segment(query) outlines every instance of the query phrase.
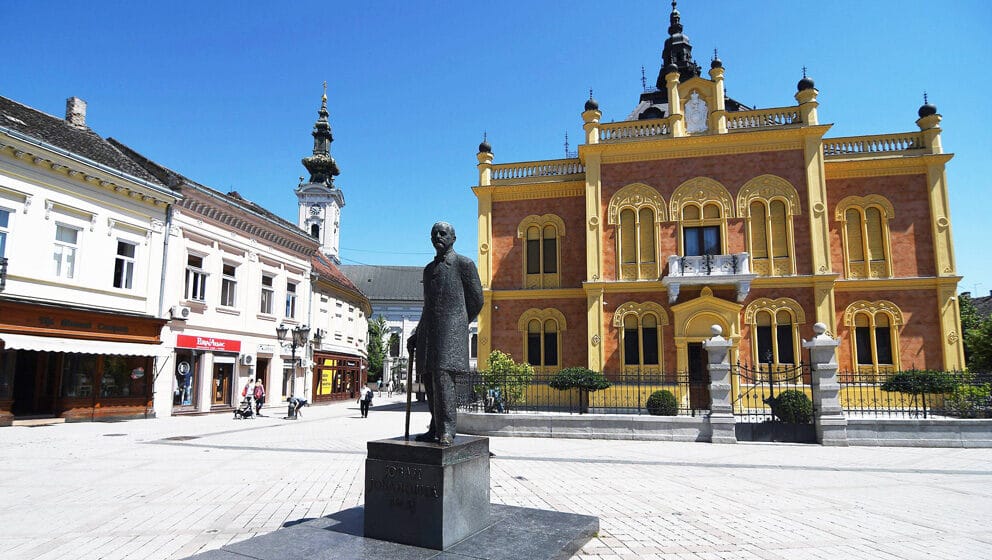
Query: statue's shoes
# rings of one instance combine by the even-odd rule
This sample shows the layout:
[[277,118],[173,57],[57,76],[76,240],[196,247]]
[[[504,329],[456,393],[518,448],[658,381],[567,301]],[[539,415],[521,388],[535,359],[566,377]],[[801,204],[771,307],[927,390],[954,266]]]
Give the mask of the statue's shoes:
[[440,445],[444,446],[448,446],[452,445],[453,441],[453,437],[448,435],[444,435],[446,436],[441,437],[439,441]]
[[426,433],[419,434],[414,437],[415,441],[426,442],[431,442],[436,440],[431,432],[424,432]]

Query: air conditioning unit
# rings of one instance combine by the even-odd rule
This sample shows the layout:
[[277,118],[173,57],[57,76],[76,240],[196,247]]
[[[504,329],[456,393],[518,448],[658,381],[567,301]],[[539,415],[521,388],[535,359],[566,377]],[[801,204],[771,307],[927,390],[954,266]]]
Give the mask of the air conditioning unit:
[[191,310],[189,306],[175,305],[170,310],[171,319],[187,320],[191,314]]
[[249,366],[254,366],[256,361],[256,356],[251,354],[242,355],[240,360],[242,365]]

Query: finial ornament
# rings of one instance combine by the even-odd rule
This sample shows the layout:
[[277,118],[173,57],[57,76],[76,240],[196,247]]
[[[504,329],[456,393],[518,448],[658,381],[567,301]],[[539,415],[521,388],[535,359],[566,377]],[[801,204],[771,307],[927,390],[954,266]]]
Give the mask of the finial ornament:
[[589,90],[589,99],[593,99],[593,90],[591,87]]
[[806,78],[807,76],[807,67],[804,65],[802,68],[802,72],[803,78]]
[[641,69],[641,74],[642,89],[646,91],[646,83],[645,68],[642,64]]
[[323,101],[326,101],[327,97],[327,80],[323,81],[323,96],[322,94]]
[[927,104],[928,102],[928,98],[927,93],[924,89],[923,95],[924,99],[924,104]]
[[713,60],[717,60],[718,58],[718,50],[715,48],[714,47]]

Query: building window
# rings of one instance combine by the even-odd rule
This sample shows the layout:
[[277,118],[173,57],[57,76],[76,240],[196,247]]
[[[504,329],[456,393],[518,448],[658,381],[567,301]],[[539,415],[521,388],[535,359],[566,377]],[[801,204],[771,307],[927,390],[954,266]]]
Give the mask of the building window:
[[222,267],[221,293],[220,306],[234,307],[236,304],[236,296],[237,280],[236,275],[237,269],[236,265],[224,263]]
[[797,365],[800,353],[798,325],[805,323],[805,313],[798,302],[790,298],[759,298],[750,303],[745,310],[744,321],[751,329],[751,346],[752,362],[756,364],[785,365]]
[[609,224],[616,226],[614,233],[616,241],[617,275],[619,280],[658,280],[660,273],[658,248],[659,224],[665,220],[665,203],[656,190],[647,185],[636,183],[621,188],[611,197],[607,212],[607,220]]
[[899,370],[898,329],[903,323],[902,313],[893,303],[886,301],[857,301],[848,306],[844,316],[845,325],[851,329],[852,362],[859,373],[873,375],[892,373]]
[[773,175],[762,175],[747,182],[738,194],[738,208],[746,222],[747,236],[751,270],[756,274],[767,276],[779,276],[795,274],[793,216],[800,214],[799,197],[797,191],[788,181]]
[[622,375],[643,373],[652,374],[662,374],[663,359],[662,326],[668,324],[667,313],[658,303],[648,301],[643,303],[629,302],[620,305],[614,313],[613,326],[619,330]]
[[117,254],[115,262],[113,284],[114,288],[132,289],[135,263],[136,244],[118,240],[117,247]]
[[388,340],[389,348],[389,357],[396,358],[400,356],[400,342],[401,336],[398,331],[391,332]]
[[287,282],[285,316],[287,318],[295,318],[296,314],[296,306],[297,296],[296,292],[297,284],[292,282]]
[[697,177],[682,184],[673,192],[670,204],[671,217],[679,222],[680,249],[682,256],[694,256],[726,254],[727,228],[727,219],[733,216],[733,201],[728,191],[722,184],[705,177]]
[[53,257],[55,275],[60,278],[71,279],[75,277],[76,270],[79,229],[59,224],[56,227],[56,237]]
[[847,278],[879,278],[892,276],[892,269],[888,222],[894,215],[894,209],[886,199],[877,195],[871,195],[867,197],[847,197],[838,204],[836,219],[840,222],[846,254],[845,265]]
[[10,211],[0,208],[0,258],[5,257],[6,244],[7,234],[9,226],[9,221]]
[[274,292],[273,285],[274,277],[272,276],[263,274],[262,276],[260,300],[260,313],[267,314],[272,314],[272,309],[274,297]]
[[564,235],[565,229],[563,219],[550,213],[542,216],[532,215],[525,218],[518,226],[518,237],[524,239],[523,249],[524,253],[524,288],[555,288],[560,287],[560,240]]
[[518,322],[518,328],[523,334],[523,352],[528,364],[534,367],[536,371],[546,373],[556,371],[560,368],[560,360],[561,336],[566,327],[564,315],[558,310],[549,308],[543,310],[531,309],[522,314]]
[[478,333],[472,333],[470,337],[470,359],[477,359],[478,355]]
[[205,301],[206,285],[207,275],[203,269],[203,257],[194,255],[188,255],[185,282],[185,299],[189,300],[202,302]]

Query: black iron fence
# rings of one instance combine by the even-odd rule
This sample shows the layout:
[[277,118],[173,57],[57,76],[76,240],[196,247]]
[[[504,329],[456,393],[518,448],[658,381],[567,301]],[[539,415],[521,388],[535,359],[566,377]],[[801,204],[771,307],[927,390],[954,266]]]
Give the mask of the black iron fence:
[[621,374],[605,373],[611,387],[595,391],[584,391],[576,388],[565,390],[554,389],[549,384],[555,374],[536,373],[532,376],[488,376],[479,371],[456,376],[459,408],[466,411],[495,413],[624,414],[649,414],[648,401],[652,394],[667,390],[674,398],[676,415],[695,416],[709,410],[709,384],[690,382],[688,373],[652,374],[625,373]]
[[[852,418],[865,417],[942,418],[992,418],[992,373],[974,374],[959,372],[922,372],[936,375],[936,382],[897,382],[893,379],[900,374],[905,376],[906,372],[879,373],[869,372],[842,372],[837,375],[840,387],[839,400],[845,416]],[[924,390],[936,387],[941,390]]]
[[[775,421],[792,421],[791,411],[797,407],[803,408],[808,401],[812,416],[812,398],[810,381],[810,367],[806,364],[771,364],[761,363],[754,365],[737,363],[733,368],[734,378],[737,384],[736,396],[733,407],[735,416],[742,422],[757,423]],[[789,409],[790,419],[783,418],[785,407]],[[808,419],[797,423],[809,423]]]

